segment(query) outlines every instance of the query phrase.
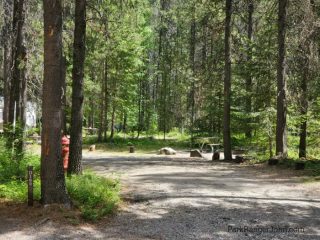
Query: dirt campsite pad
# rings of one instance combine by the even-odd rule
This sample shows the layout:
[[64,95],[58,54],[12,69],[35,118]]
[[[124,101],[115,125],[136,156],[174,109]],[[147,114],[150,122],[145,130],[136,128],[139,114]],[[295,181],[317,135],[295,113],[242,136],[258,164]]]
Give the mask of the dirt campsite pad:
[[297,172],[262,166],[249,166],[210,161],[210,155],[206,155],[204,159],[198,158],[190,158],[188,153],[179,152],[176,156],[161,156],[153,154],[126,155],[99,153],[85,153],[84,165],[102,175],[107,176],[112,175],[121,178],[123,203],[119,212],[95,225],[82,223],[74,224],[70,221],[61,222],[57,217],[44,217],[39,213],[28,219],[23,218],[21,214],[28,215],[31,210],[27,209],[19,215],[12,214],[8,216],[7,208],[0,208],[0,239],[182,239],[293,239],[320,239],[320,183],[302,183],[301,177],[296,176]]

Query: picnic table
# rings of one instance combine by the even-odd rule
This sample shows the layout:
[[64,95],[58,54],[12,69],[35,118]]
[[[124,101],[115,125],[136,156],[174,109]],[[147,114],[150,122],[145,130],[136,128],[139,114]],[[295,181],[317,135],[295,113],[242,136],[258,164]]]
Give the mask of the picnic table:
[[82,128],[84,129],[86,134],[89,135],[94,135],[98,133],[98,128],[94,128],[88,127],[90,128]]
[[210,148],[210,152],[213,153],[217,151],[222,145],[219,143],[203,143],[201,147],[201,152],[203,151],[205,147],[209,147]]

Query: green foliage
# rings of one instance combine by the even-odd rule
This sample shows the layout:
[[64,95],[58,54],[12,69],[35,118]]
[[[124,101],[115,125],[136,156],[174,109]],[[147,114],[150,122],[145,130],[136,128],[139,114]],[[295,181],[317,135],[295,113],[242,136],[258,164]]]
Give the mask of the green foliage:
[[27,185],[25,181],[23,181],[11,180],[11,181],[1,184],[0,185],[0,197],[3,198],[8,199],[19,202],[23,202],[26,200],[27,192]]
[[27,183],[26,179],[27,173],[27,166],[34,166],[34,179],[35,177],[34,186],[34,198],[39,201],[40,197],[40,179],[39,181],[40,173],[40,163],[39,156],[28,154],[23,154],[22,158],[15,154],[13,155],[11,151],[7,150],[4,146],[4,139],[0,140],[0,198],[4,198],[12,200],[19,202],[25,202],[27,198]]
[[[10,180],[12,181],[8,181],[1,183],[0,184],[0,198],[3,198],[17,202],[26,202],[27,200],[27,183],[26,181],[16,180]],[[40,179],[36,175],[36,179],[34,179],[34,200],[40,200]]]
[[81,175],[76,175],[72,176],[67,179],[67,187],[69,194],[72,199],[74,203],[81,211],[84,219],[94,221],[99,219],[105,215],[113,212],[119,204],[120,200],[119,192],[120,188],[119,181],[98,176],[90,172],[86,172]]
[[[118,180],[111,179],[98,176],[90,172],[86,172],[82,175],[78,175],[67,178],[67,189],[73,202],[81,211],[84,218],[88,220],[97,220],[105,215],[113,212],[116,208],[120,201],[119,190],[120,192],[120,185]],[[34,199],[39,201],[41,196],[40,181],[40,160],[39,156],[24,154],[22,159],[16,160],[9,151],[4,148],[4,143],[0,138],[0,198],[3,198],[17,202],[27,202],[27,182],[26,178],[27,172],[27,166],[34,166]]]
[[320,176],[320,161],[307,161],[306,164],[306,169],[308,169],[312,171],[313,176]]
[[16,154],[13,155],[11,151],[6,149],[4,146],[4,141],[0,139],[0,182],[5,182],[9,181],[14,180],[24,181],[26,178],[26,172],[27,166],[34,166],[34,170],[35,174],[39,176],[40,169],[40,165],[39,156],[28,154],[23,154],[23,158],[21,160],[21,157],[16,155]]

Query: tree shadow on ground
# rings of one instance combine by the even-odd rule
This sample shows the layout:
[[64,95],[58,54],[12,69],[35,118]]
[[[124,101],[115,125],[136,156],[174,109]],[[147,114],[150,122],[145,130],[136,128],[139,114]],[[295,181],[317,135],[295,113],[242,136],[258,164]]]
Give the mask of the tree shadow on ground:
[[[265,239],[310,240],[319,239],[319,227],[320,221],[318,218],[320,211],[319,207],[301,207],[295,204],[284,204],[249,201],[243,201],[236,199],[225,199],[222,201],[210,198],[211,205],[209,207],[206,202],[202,202],[198,200],[194,206],[178,205],[174,208],[168,207],[166,201],[159,203],[151,200],[147,206],[140,203],[131,205],[126,211],[122,211],[116,216],[100,225],[92,226],[84,226],[76,228],[54,224],[41,226],[37,229],[29,229],[27,234],[34,239],[150,239],[179,239],[183,240],[194,239]],[[299,228],[299,232],[283,232],[290,228]],[[235,228],[243,228],[235,232],[231,231],[231,227],[235,231]],[[248,226],[248,231],[242,230]],[[258,231],[270,231],[268,232],[260,232]]]
[[[287,176],[276,174],[271,175],[251,168],[228,163],[214,162],[203,159],[187,159],[183,157],[169,157],[159,156],[142,158],[122,157],[105,157],[97,159],[86,159],[84,163],[86,167],[90,167],[102,175],[114,172],[121,172],[131,176],[124,180],[127,190],[123,192],[124,199],[128,201],[126,206],[117,214],[104,220],[98,224],[74,226],[53,221],[49,221],[41,225],[35,225],[33,219],[30,219],[30,225],[21,229],[13,224],[13,218],[6,228],[0,228],[0,239],[10,236],[26,236],[26,239],[166,239],[216,239],[286,239],[290,240],[297,239],[311,240],[319,239],[320,235],[319,227],[320,223],[320,200],[315,198],[296,186],[296,181]],[[300,228],[300,232],[283,232],[287,227]],[[240,228],[238,232],[230,231],[231,227]],[[244,231],[243,227],[248,227],[251,231]],[[258,230],[268,231],[262,233]],[[281,232],[279,227],[283,228]]]

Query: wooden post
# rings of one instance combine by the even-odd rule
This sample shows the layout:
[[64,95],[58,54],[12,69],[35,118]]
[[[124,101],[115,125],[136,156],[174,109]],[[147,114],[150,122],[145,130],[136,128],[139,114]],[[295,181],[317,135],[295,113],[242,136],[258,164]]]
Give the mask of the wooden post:
[[215,151],[213,154],[212,159],[213,161],[218,160],[220,160],[220,152],[219,151]]
[[33,166],[28,166],[28,206],[33,206]]
[[130,146],[129,148],[129,152],[132,153],[136,152],[135,151],[135,150],[134,146]]

